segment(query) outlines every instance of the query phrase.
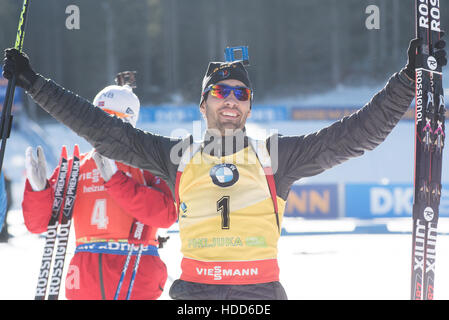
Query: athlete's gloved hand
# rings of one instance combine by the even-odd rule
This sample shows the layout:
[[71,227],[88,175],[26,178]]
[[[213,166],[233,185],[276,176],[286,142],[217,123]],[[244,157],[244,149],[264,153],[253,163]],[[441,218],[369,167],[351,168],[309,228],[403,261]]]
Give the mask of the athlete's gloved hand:
[[14,73],[16,76],[16,85],[28,91],[32,86],[36,80],[38,76],[33,70],[30,65],[28,56],[24,53],[19,52],[16,48],[9,48],[4,51],[3,71],[2,76],[10,81]]
[[[416,56],[416,52],[417,48],[421,45],[422,40],[416,38],[411,40],[409,45],[408,52],[408,60],[407,64],[404,69],[405,72],[409,78],[415,80]],[[446,43],[445,41],[441,39],[444,35],[444,31],[440,31],[440,39],[435,45],[433,56],[437,61],[438,65],[442,67],[447,64],[446,51],[445,49]]]
[[38,146],[36,151],[37,155],[37,160],[33,155],[33,149],[31,146],[26,149],[25,155],[25,159],[26,175],[29,181],[33,191],[41,191],[45,189],[47,185],[46,168],[46,161],[44,153],[42,147]]
[[97,152],[95,151],[92,157],[93,157],[94,160],[99,170],[101,175],[105,182],[109,181],[113,175],[118,171],[117,167],[114,161],[105,157],[101,155]]

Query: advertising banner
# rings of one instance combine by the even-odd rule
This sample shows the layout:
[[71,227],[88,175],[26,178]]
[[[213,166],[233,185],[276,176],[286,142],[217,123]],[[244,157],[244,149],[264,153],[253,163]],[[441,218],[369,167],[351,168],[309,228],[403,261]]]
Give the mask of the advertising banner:
[[[350,217],[366,219],[379,218],[412,217],[413,197],[413,186],[410,184],[391,184],[387,185],[367,184],[345,184],[345,216]],[[449,185],[443,185],[442,194],[440,204],[440,217],[449,216]]]
[[318,184],[314,185],[293,185],[288,197],[284,217],[300,217],[310,219],[335,219],[339,217],[338,187],[337,184]]

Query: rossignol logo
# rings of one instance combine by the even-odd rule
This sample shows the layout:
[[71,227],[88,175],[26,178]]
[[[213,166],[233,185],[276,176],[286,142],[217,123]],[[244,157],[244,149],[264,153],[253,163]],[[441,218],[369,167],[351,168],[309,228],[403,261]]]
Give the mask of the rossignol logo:
[[435,31],[440,32],[440,19],[439,0],[430,0],[431,7],[429,10],[429,0],[419,0],[418,10],[419,14],[419,18],[418,21],[419,27],[429,29],[429,20],[428,16],[429,12],[432,19],[430,22],[430,27],[431,31]]
[[58,235],[58,245],[56,249],[56,253],[54,261],[52,277],[50,281],[49,294],[52,295],[57,295],[59,292],[61,282],[61,278],[63,273],[64,262],[69,234],[69,230],[71,222],[70,220],[65,224],[61,224],[61,226]]
[[57,230],[57,225],[53,225],[48,227],[47,232],[48,241],[46,241],[44,249],[44,253],[43,255],[41,268],[39,273],[39,277],[36,292],[36,296],[45,296],[45,292],[47,287],[48,277],[50,273],[50,269],[51,265]]
[[416,73],[416,96],[415,100],[416,104],[416,112],[415,119],[417,125],[420,121],[422,121],[423,98],[423,71],[421,70],[417,70]]
[[253,268],[223,268],[220,266],[216,266],[212,268],[202,268],[196,267],[196,271],[199,276],[208,276],[214,278],[212,279],[218,281],[223,279],[223,277],[235,277],[256,276],[260,273],[257,267]]
[[431,7],[430,11],[430,15],[433,20],[430,21],[430,25],[431,31],[441,32],[440,25],[440,13],[439,4],[440,0],[430,0]]
[[419,26],[420,27],[428,29],[429,27],[428,10],[429,12],[428,0],[419,0],[418,10],[419,14],[420,15],[418,20]]
[[429,56],[427,60],[427,65],[429,69],[433,71],[437,69],[438,64],[436,60],[433,56]]
[[430,207],[426,207],[423,212],[425,220],[429,222],[433,220],[434,216],[434,212],[432,208]]

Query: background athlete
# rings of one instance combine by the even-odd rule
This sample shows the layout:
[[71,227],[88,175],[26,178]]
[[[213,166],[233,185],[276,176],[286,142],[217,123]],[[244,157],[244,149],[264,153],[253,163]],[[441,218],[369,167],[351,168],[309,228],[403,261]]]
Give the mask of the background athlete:
[[[128,241],[132,224],[141,223],[145,224],[146,236],[145,245],[132,291],[131,299],[157,299],[162,293],[167,277],[166,267],[158,254],[158,246],[157,231],[159,227],[168,228],[176,221],[176,212],[172,195],[166,183],[149,172],[107,159],[92,150],[81,155],[80,174],[73,216],[77,249],[69,265],[66,286],[66,298],[71,299],[113,299],[129,248]],[[41,147],[37,147],[37,158],[33,156],[33,151],[30,146],[26,151],[26,166],[27,178],[22,205],[25,223],[29,231],[36,233],[46,232],[50,217],[56,179],[59,168],[55,169],[51,177],[47,181],[45,157]],[[111,85],[105,88],[96,95],[94,103],[97,107],[135,127],[139,114],[140,102],[130,86]],[[130,266],[118,299],[125,299],[131,275]],[[130,262],[131,267],[134,263],[135,253]]]

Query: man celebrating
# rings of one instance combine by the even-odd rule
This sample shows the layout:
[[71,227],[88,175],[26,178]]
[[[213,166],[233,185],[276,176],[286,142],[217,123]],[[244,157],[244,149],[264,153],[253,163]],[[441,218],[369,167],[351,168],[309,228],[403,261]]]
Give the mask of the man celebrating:
[[[181,139],[165,137],[139,130],[93,107],[91,103],[34,72],[26,56],[13,49],[6,50],[4,76],[9,79],[15,72],[18,82],[39,105],[57,119],[88,140],[102,155],[149,171],[166,180],[177,201],[183,259],[181,264],[182,275],[171,287],[170,296],[175,299],[287,299],[286,293],[279,281],[279,269],[277,259],[277,247],[286,200],[291,186],[296,180],[318,174],[340,163],[374,148],[384,140],[407,110],[414,96],[415,52],[419,42],[415,39],[409,46],[409,59],[406,67],[391,77],[385,87],[357,112],[317,132],[302,136],[289,136],[273,135],[263,141],[256,141],[247,136],[245,128],[246,120],[251,114],[253,91],[246,69],[241,62],[227,63],[211,62],[203,79],[200,109],[207,122],[207,129],[202,142],[194,142],[192,137]],[[437,59],[441,65],[447,64],[443,40]]]

